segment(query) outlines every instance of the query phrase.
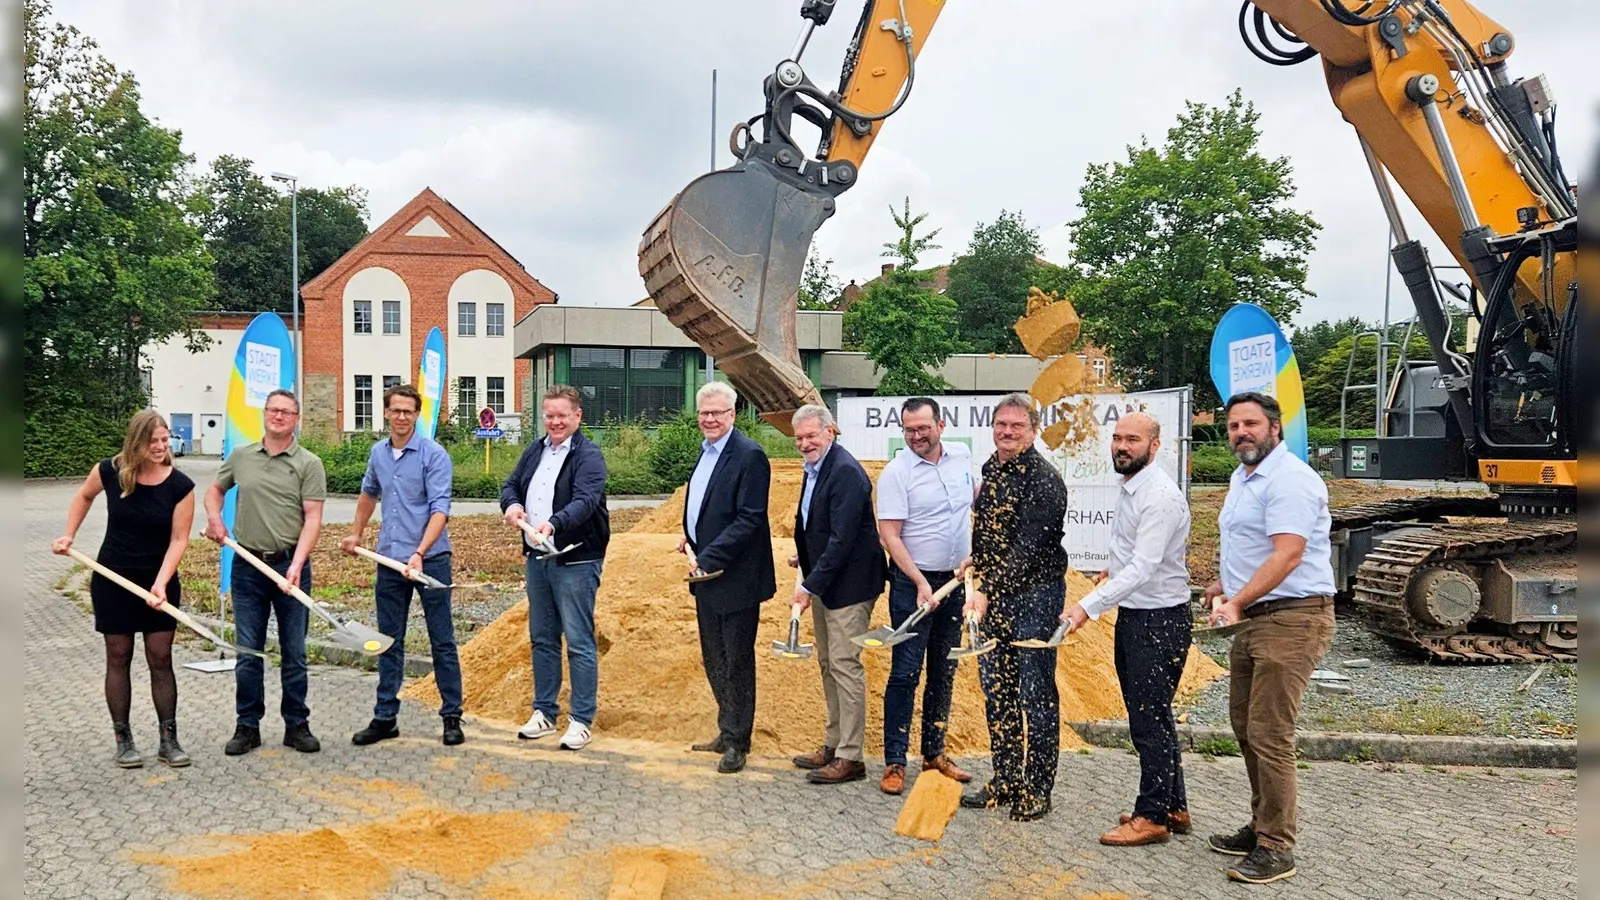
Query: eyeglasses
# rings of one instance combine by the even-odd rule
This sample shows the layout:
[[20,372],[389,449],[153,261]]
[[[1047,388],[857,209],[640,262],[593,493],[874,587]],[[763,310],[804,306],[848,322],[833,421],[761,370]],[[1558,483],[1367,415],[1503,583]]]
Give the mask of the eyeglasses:
[[903,427],[902,430],[904,435],[915,437],[924,436],[933,432],[934,426],[917,426],[915,427]]
[[716,418],[733,412],[732,408],[719,410],[699,410],[696,414],[702,418]]
[[265,411],[267,415],[286,418],[291,418],[299,415],[298,410],[283,408],[267,408]]
[[414,418],[418,416],[418,411],[412,410],[389,408],[386,413],[398,418]]

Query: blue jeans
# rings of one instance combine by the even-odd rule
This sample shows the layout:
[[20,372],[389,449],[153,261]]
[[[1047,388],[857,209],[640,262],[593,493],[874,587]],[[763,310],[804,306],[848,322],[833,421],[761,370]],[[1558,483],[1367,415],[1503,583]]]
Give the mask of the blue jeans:
[[[252,566],[236,556],[233,562],[231,592],[239,646],[264,651],[269,616],[276,615],[281,662],[282,699],[280,708],[286,727],[305,726],[309,720],[309,709],[306,701],[308,680],[305,645],[309,610]],[[253,655],[239,654],[235,667],[237,724],[258,728],[265,713],[264,682],[264,659]],[[301,568],[299,588],[308,593],[311,587],[311,566],[309,560]],[[289,559],[271,565],[281,576],[287,572]]]
[[[915,637],[892,647],[892,663],[884,694],[884,756],[886,764],[905,765],[909,746],[909,731],[916,700],[916,690],[925,665],[927,672],[927,681],[923,691],[921,726],[921,754],[924,760],[934,759],[944,752],[956,663],[947,658],[948,651],[960,643],[963,625],[962,608],[964,601],[964,589],[958,588],[914,628]],[[896,566],[890,570],[889,603],[891,625],[897,627],[916,610],[916,589],[914,583]],[[952,577],[952,573],[924,571],[923,575],[936,590]]]
[[1059,753],[1059,697],[1055,681],[1057,650],[1016,648],[1011,641],[1034,638],[1047,640],[1057,627],[1065,596],[1064,582],[1057,582],[1012,594],[992,597],[981,627],[983,637],[998,639],[998,647],[978,658],[980,682],[985,694],[994,773],[991,785],[1000,792],[1018,799],[1050,799],[1056,775]]
[[[430,645],[436,683],[441,696],[440,716],[460,716],[462,711],[462,681],[451,612],[451,589],[428,589],[385,566],[377,568],[375,595],[378,631],[394,638],[394,644],[379,657],[377,699],[374,716],[381,720],[394,720],[398,715],[400,706],[397,696],[404,680],[405,640],[413,591],[420,596]],[[452,553],[445,552],[426,558],[423,567],[424,573],[446,584],[452,583]]]
[[529,602],[528,620],[534,687],[533,709],[543,713],[553,723],[559,714],[558,697],[562,682],[561,640],[564,634],[567,647],[567,660],[572,682],[570,701],[571,719],[592,726],[597,710],[598,659],[594,621],[595,600],[601,574],[602,560],[563,563],[559,560],[545,560],[530,554],[526,561],[526,589]]

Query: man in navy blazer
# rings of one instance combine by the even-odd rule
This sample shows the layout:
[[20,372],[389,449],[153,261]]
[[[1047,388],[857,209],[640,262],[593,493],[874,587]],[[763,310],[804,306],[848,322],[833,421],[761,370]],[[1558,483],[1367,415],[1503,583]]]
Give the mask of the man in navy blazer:
[[688,571],[721,574],[689,585],[695,600],[703,664],[718,707],[718,737],[693,746],[693,750],[722,753],[717,770],[725,774],[741,771],[749,751],[755,711],[755,646],[761,603],[775,595],[776,587],[767,510],[771,467],[759,444],[734,429],[736,392],[724,382],[709,382],[696,393],[698,424],[703,436],[702,451],[687,486],[680,552],[691,548],[694,556]]
[[566,552],[545,560],[534,554],[528,535],[521,534],[526,566],[526,588],[534,689],[532,716],[518,732],[518,738],[535,739],[554,733],[559,712],[558,697],[562,681],[561,641],[565,635],[571,682],[571,716],[559,747],[578,751],[590,742],[597,708],[598,666],[594,620],[596,596],[610,532],[605,496],[606,466],[601,449],[581,432],[581,393],[569,385],[553,385],[544,395],[542,407],[545,436],[528,446],[502,488],[501,505],[507,524],[517,527],[522,522]]
[[810,770],[806,780],[818,784],[838,784],[865,778],[863,749],[866,720],[866,681],[859,648],[849,639],[868,630],[874,601],[883,590],[888,572],[872,506],[872,483],[859,462],[835,440],[835,422],[826,406],[804,405],[792,415],[793,435],[804,460],[805,481],[793,528],[797,553],[790,563],[799,565],[803,578],[796,586],[792,604],[812,610],[817,655],[821,669],[826,706],[825,740],[820,750],[792,759],[797,767]]

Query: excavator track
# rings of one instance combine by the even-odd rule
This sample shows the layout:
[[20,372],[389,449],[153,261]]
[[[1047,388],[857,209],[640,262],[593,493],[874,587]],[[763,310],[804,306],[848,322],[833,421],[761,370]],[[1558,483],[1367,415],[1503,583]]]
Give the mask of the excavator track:
[[[1573,649],[1549,645],[1539,634],[1513,635],[1431,629],[1413,615],[1406,602],[1411,583],[1425,568],[1466,564],[1515,555],[1553,555],[1571,551],[1577,537],[1573,521],[1420,525],[1424,529],[1380,542],[1367,556],[1354,575],[1353,601],[1372,631],[1395,642],[1417,647],[1436,659],[1455,662],[1486,663],[1576,660]],[[1391,505],[1399,515],[1386,515],[1364,521],[1391,521],[1408,519],[1401,508],[1416,509],[1416,501],[1397,501]],[[1362,520],[1371,507],[1339,511],[1340,521],[1353,512],[1356,520]]]

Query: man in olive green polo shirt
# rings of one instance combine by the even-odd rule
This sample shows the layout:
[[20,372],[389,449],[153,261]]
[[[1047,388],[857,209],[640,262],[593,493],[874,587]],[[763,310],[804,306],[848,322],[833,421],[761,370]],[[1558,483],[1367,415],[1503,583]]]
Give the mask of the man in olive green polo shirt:
[[[234,540],[308,594],[311,588],[310,556],[321,527],[327,485],[322,460],[299,445],[294,436],[300,409],[294,394],[282,389],[271,392],[264,403],[264,440],[235,449],[224,462],[204,499],[208,522],[205,535],[219,544],[228,534],[221,515],[227,490],[239,486],[234,524]],[[305,642],[309,610],[253,567],[236,556],[230,573],[238,642],[244,647],[263,651],[269,615],[277,616],[282,686],[281,712],[285,723],[284,745],[308,753],[320,751],[320,744],[309,728]],[[242,755],[260,746],[260,721],[265,712],[263,663],[260,657],[242,654],[235,665],[237,728],[224,750],[228,756]]]

